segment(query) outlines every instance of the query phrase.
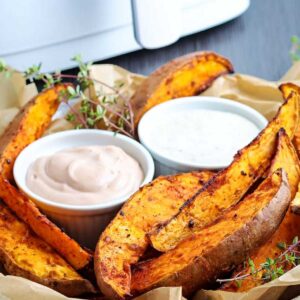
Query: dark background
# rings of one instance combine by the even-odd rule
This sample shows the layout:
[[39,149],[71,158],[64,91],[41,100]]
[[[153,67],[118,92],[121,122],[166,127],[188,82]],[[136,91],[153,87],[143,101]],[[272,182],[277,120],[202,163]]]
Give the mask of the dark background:
[[117,64],[133,72],[141,73],[147,75],[162,64],[173,58],[190,52],[202,50],[213,50],[225,56],[231,60],[235,68],[236,72],[258,76],[270,80],[277,80],[284,74],[291,65],[291,61],[289,55],[289,51],[291,46],[290,39],[292,35],[296,35],[300,36],[300,0],[252,0],[249,8],[243,15],[236,19],[227,23],[206,31],[183,38],[171,46],[155,50],[143,50],[120,56],[102,62]]

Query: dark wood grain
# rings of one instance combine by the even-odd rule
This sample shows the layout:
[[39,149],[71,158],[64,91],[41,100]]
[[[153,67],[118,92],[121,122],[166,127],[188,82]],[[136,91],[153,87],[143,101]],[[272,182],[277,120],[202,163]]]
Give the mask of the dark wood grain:
[[247,12],[240,17],[227,23],[212,29],[180,39],[177,43],[164,48],[150,51],[143,50],[107,60],[104,62],[116,64],[137,73],[148,74],[162,64],[173,58],[193,51],[204,50],[213,50],[229,58],[233,63],[237,72],[249,74],[261,77],[270,80],[276,80],[280,78],[291,65],[289,54],[291,36],[295,34],[300,36],[300,0],[252,0],[250,7]]

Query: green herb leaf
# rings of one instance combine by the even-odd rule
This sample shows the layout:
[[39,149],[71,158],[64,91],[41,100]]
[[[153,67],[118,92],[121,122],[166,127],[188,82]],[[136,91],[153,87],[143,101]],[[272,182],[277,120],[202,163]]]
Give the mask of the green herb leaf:
[[71,113],[67,114],[66,119],[66,120],[71,122],[75,121],[75,115],[73,114],[69,114]]
[[285,250],[287,246],[285,242],[279,242],[277,245],[277,247],[281,250]]
[[235,282],[238,288],[241,288],[242,284],[242,280],[236,280]]

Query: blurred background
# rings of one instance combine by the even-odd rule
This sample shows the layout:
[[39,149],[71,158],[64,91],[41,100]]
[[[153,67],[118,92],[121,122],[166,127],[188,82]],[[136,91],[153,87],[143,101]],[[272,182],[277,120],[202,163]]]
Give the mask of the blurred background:
[[35,63],[43,62],[43,71],[68,70],[75,66],[69,59],[80,52],[84,60],[116,64],[132,71],[146,75],[168,60],[193,51],[206,50],[215,51],[229,58],[237,71],[271,80],[278,80],[291,65],[289,54],[291,46],[290,40],[293,35],[300,35],[299,0],[155,0],[54,0],[50,1],[42,0],[0,0],[1,8],[0,33],[1,37],[0,56],[15,68],[22,70]]

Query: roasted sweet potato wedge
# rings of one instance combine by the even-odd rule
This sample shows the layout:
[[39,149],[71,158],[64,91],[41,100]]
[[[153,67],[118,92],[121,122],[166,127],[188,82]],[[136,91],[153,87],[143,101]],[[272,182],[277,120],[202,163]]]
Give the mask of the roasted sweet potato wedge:
[[[283,94],[283,96],[286,100],[292,93],[300,93],[300,87],[296,85],[289,83],[284,84],[280,85],[280,88]],[[291,207],[292,211],[298,214],[300,214],[300,189],[298,186],[298,191],[299,191],[293,199],[291,205]],[[298,154],[299,157],[300,155],[300,127],[299,125],[296,131],[293,141],[293,142]]]
[[131,291],[133,295],[140,294],[154,288],[162,286],[182,286],[184,295],[188,296],[199,288],[203,288],[210,284],[217,278],[229,270],[233,266],[242,262],[246,259],[250,251],[260,245],[268,238],[272,235],[282,220],[288,206],[290,198],[290,193],[285,172],[281,169],[267,177],[259,187],[242,201],[230,209],[221,217],[212,224],[179,244],[175,249],[171,250],[157,258],[140,263],[133,269]]
[[29,144],[40,137],[49,123],[59,104],[59,94],[65,87],[65,85],[58,85],[39,94],[23,108],[8,127],[6,131],[0,138],[0,196],[9,208],[22,220],[30,226],[32,230],[60,254],[76,269],[81,269],[91,261],[92,255],[86,251],[76,242],[69,237],[43,215],[32,201],[22,194],[11,184],[13,164],[19,153]]
[[94,289],[90,282],[84,279],[51,248],[34,234],[27,225],[18,219],[0,202],[0,261],[8,273],[12,275],[24,277],[47,286],[64,294],[71,297],[81,295],[81,294],[94,292]]
[[172,60],[159,68],[155,71],[146,79],[143,82],[131,99],[131,102],[134,114],[135,121],[135,125],[137,125],[140,119],[145,112],[156,105],[171,99],[180,97],[196,95],[208,88],[216,78],[223,74],[229,73],[233,72],[233,67],[227,59],[219,55],[212,52],[195,52]]
[[136,263],[143,254],[149,244],[147,237],[147,233],[152,229],[155,224],[165,221],[175,214],[184,201],[192,195],[212,176],[211,172],[196,172],[156,178],[152,183],[145,186],[132,196],[102,234],[97,245],[94,262],[96,275],[98,284],[104,294],[112,298],[122,298],[130,294],[130,281],[131,275],[130,268],[131,264]]
[[269,166],[275,151],[277,134],[281,127],[285,129],[289,137],[293,137],[295,131],[298,125],[299,115],[299,108],[300,95],[294,92],[289,98],[281,107],[277,115],[259,135],[247,146],[238,152],[230,166],[218,173],[201,189],[181,207],[179,212],[167,222],[152,232],[150,236],[151,242],[154,248],[162,252],[165,252],[175,247],[181,241],[210,223],[223,213],[223,211],[241,200],[250,187],[258,178],[262,176]]
[[[284,99],[288,99],[292,93],[296,93],[300,94],[300,87],[294,84],[290,83],[280,84],[279,88],[281,91]],[[298,153],[299,156],[300,154],[300,126],[298,126],[294,136],[293,142]]]
[[85,250],[75,241],[71,238],[52,222],[43,214],[40,211],[34,203],[6,180],[5,181],[0,178],[0,197],[16,214],[19,218],[29,225],[34,232],[54,249],[73,266],[77,270],[81,269],[90,263],[92,257],[90,253]]
[[21,151],[28,145],[40,137],[41,137],[44,131],[50,123],[53,115],[57,110],[59,103],[58,94],[66,87],[63,85],[58,85],[55,87],[47,90],[39,94],[24,106],[21,110],[9,125],[3,134],[0,138],[0,172],[5,179],[13,180],[13,165],[16,158]]
[[[294,198],[298,189],[298,185],[300,180],[300,164],[298,156],[296,151],[289,137],[283,128],[281,128],[278,133],[278,138],[276,152],[271,164],[270,168],[269,173],[272,173],[278,169],[282,168],[286,171],[290,188],[291,194],[291,199]],[[300,233],[300,228],[299,231]]]
[[[254,251],[250,256],[250,257],[257,268],[259,268],[260,264],[266,261],[267,258],[275,258],[279,255],[281,251],[278,247],[279,242],[290,244],[295,236],[299,236],[300,232],[300,217],[292,213],[289,209],[279,227],[269,240],[259,248]],[[295,196],[300,178],[300,164],[295,150],[289,138],[285,133],[284,130],[280,130],[279,135],[276,155],[273,160],[270,170],[270,173],[278,168],[282,168],[286,171],[291,192],[291,200]],[[223,290],[232,291],[237,291],[239,292],[246,291],[256,286],[264,283],[261,279],[263,273],[258,273],[254,278],[250,276],[241,282],[239,287],[234,280],[226,284],[222,288]],[[250,267],[243,268],[241,265],[233,276],[234,277],[238,271],[246,274],[251,273]]]

